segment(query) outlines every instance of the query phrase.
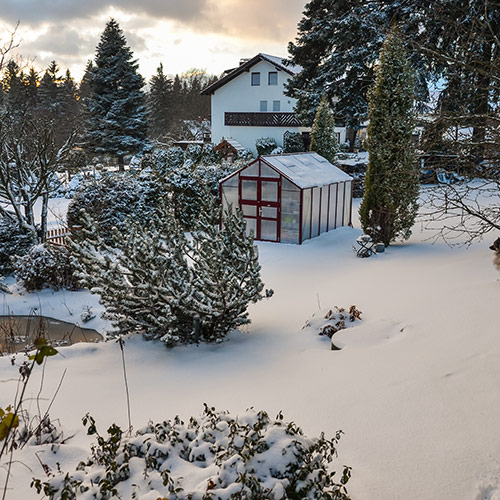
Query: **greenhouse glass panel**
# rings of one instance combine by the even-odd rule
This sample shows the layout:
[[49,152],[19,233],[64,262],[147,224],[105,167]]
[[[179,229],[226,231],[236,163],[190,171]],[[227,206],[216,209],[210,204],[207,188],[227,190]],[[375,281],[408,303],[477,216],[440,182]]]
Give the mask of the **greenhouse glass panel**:
[[261,207],[261,217],[268,218],[272,218],[276,219],[278,215],[278,211],[277,207]]
[[270,181],[261,181],[261,201],[276,202],[278,201],[278,182]]
[[[282,185],[281,202],[281,230],[280,241],[288,243],[299,243],[300,208],[300,190],[296,187],[287,181],[287,186],[284,181]],[[284,190],[285,187],[293,189],[291,190]]]
[[225,183],[222,187],[222,198],[223,206],[225,209],[232,205],[233,211],[238,205],[238,188],[231,186],[226,186]]
[[241,184],[242,193],[241,195],[242,199],[247,200],[257,200],[257,183],[259,183],[255,180],[252,180],[242,179]]
[[345,188],[344,211],[344,225],[348,225],[350,221],[351,213],[351,195],[352,183],[350,182],[346,182],[345,184]]
[[337,205],[337,207],[336,226],[339,227],[343,225],[344,192],[344,182],[338,184]]
[[310,223],[311,217],[311,197],[312,189],[307,189],[303,191],[302,210],[302,240],[311,239],[311,227]]
[[250,205],[242,204],[241,208],[242,208],[243,215],[247,216],[251,216],[256,217],[257,215],[257,206],[255,205]]
[[267,220],[261,219],[261,233],[260,238],[264,240],[277,241],[277,221]]
[[239,175],[233,175],[233,176],[224,181],[222,184],[224,187],[229,186],[234,187],[238,187],[239,177]]
[[258,177],[259,175],[259,167],[258,163],[256,163],[239,172],[241,173],[239,174],[245,176]]
[[273,177],[277,178],[280,177],[280,174],[273,169],[266,165],[262,163],[261,166],[261,177]]
[[330,200],[329,223],[329,229],[331,230],[336,228],[336,218],[335,220],[337,205],[337,190],[338,184],[336,183],[331,185],[330,186]]
[[315,237],[319,235],[319,231],[320,227],[319,225],[320,205],[320,195],[321,189],[318,187],[314,187],[313,191],[312,212],[311,237]]
[[320,228],[320,233],[327,232],[328,214],[328,196],[329,190],[328,186],[323,186],[321,189],[321,205]]
[[250,235],[252,232],[255,238],[256,236],[256,225],[257,219],[245,218],[244,219],[246,223],[246,234],[249,235]]

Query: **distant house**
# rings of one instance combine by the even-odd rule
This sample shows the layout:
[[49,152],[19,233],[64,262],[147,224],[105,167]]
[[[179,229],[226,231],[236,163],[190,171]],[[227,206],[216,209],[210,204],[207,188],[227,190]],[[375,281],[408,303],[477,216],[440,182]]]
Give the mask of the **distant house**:
[[301,244],[305,240],[318,236],[322,233],[339,227],[351,224],[352,208],[352,177],[333,165],[316,153],[301,153],[297,154],[271,155],[261,156],[224,179],[220,183],[221,204],[225,207],[240,207],[245,219],[248,232],[253,231],[255,239],[265,241]]
[[[261,53],[250,59],[241,61],[240,66],[227,72],[224,76],[203,90],[202,94],[211,96],[211,124],[212,142],[218,144],[224,139],[232,138],[255,154],[256,150],[255,144],[257,139],[264,137],[274,138],[279,146],[283,146],[283,137],[286,132],[308,133],[310,129],[303,126],[294,113],[296,100],[285,95],[285,85],[291,77],[301,71],[301,66],[285,65],[282,58]],[[345,140],[345,129],[339,129],[339,140]]]

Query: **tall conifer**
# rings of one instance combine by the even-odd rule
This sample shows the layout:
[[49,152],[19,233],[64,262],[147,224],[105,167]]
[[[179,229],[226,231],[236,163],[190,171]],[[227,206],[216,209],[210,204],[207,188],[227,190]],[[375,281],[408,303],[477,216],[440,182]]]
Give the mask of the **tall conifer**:
[[313,124],[311,134],[311,144],[310,149],[327,159],[330,163],[334,164],[336,153],[337,155],[339,149],[335,131],[335,126],[334,117],[332,111],[325,95],[323,95],[317,110]]
[[417,211],[417,199],[419,191],[419,184],[415,162],[415,153],[412,138],[414,127],[414,103],[415,79],[400,31],[395,25],[383,45],[377,70],[375,83],[368,93],[369,113],[368,140],[369,162],[366,178],[366,190],[360,209],[360,219],[363,230],[376,240],[388,245],[397,238],[407,239],[410,235]]
[[120,170],[124,170],[124,155],[137,153],[144,149],[147,143],[147,112],[144,94],[141,89],[144,85],[144,80],[138,72],[138,63],[133,58],[131,49],[127,46],[125,37],[117,22],[112,18],[106,26],[96,50],[95,65],[90,75],[92,79],[91,86],[92,93],[88,101],[89,112],[88,131],[88,149],[95,154],[108,154],[117,158]]

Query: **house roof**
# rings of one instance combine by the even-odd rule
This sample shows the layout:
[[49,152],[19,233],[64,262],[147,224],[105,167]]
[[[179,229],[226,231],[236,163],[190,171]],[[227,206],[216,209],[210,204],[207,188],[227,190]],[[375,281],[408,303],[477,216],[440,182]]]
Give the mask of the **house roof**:
[[275,66],[277,69],[282,70],[293,76],[301,71],[302,67],[294,65],[285,65],[286,60],[280,57],[260,53],[242,64],[238,67],[231,70],[221,78],[201,91],[201,95],[211,95],[218,89],[244,72],[249,70],[254,65],[261,61],[266,61]]
[[306,153],[275,155],[266,155],[259,157],[286,177],[300,188],[305,188],[328,185],[332,183],[347,181],[353,178],[316,153]]
[[219,144],[215,146],[215,150],[218,150],[225,143],[229,144],[235,151],[240,152],[246,151],[246,148],[239,143],[239,142],[232,138],[224,138]]

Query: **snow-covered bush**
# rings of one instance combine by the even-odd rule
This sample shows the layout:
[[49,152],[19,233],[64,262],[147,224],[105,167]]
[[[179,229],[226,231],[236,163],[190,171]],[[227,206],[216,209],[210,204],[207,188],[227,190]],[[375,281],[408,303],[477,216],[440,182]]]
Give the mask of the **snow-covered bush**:
[[[128,173],[110,173],[103,175],[100,179],[88,178],[68,206],[67,219],[68,227],[81,226],[83,222],[83,213],[89,214],[99,225],[101,234],[106,241],[110,242],[113,228],[117,228],[121,231],[125,231],[130,221],[139,221],[144,224],[153,215],[156,205],[161,202],[162,194],[157,185],[152,178],[138,176]],[[75,237],[79,238],[79,233],[74,233]]]
[[185,153],[185,157],[186,161],[190,161],[192,164],[196,164],[200,163],[202,156],[202,147],[199,145],[195,144],[191,144],[187,146]]
[[289,153],[304,152],[305,150],[304,142],[302,134],[299,132],[295,132],[291,133],[286,133],[284,136],[284,146],[283,148],[285,153]]
[[40,290],[47,286],[51,286],[56,289],[65,288],[74,289],[78,288],[76,277],[74,275],[74,268],[70,262],[69,253],[64,247],[59,247],[49,244],[42,244],[32,247],[26,255],[12,259],[15,274],[17,278],[23,285],[27,291],[31,291]]
[[[341,307],[335,306],[327,311],[321,310],[314,314],[306,323],[304,328],[310,328],[319,335],[328,337],[330,339],[339,331],[356,325],[361,319],[362,312],[354,305],[352,305],[347,309]],[[332,341],[331,345],[334,350],[340,349]]]
[[203,145],[200,163],[204,165],[214,165],[219,164],[221,160],[217,152],[216,152],[212,143],[207,143]]
[[[219,210],[210,205],[208,209],[201,209],[192,240],[188,242],[182,225],[169,212],[160,210],[146,225],[132,224],[122,233],[113,231],[111,245],[107,245],[99,233],[97,224],[87,219],[82,240],[70,242],[82,283],[94,293],[99,293],[107,315],[121,333],[141,333],[147,339],[162,341],[167,346],[201,341],[220,342],[232,328],[249,322],[246,311],[249,304],[263,298],[257,250],[251,237],[246,235],[242,214],[226,213],[223,228],[218,230]],[[199,319],[200,329],[196,332],[193,326],[195,318]]]
[[[228,163],[201,163],[195,164],[187,161],[179,164],[177,157],[172,155],[173,147],[167,150],[157,149],[152,154],[146,156],[143,161],[143,168],[151,171],[159,190],[166,195],[166,203],[178,221],[187,229],[191,229],[194,225],[201,208],[202,199],[207,190],[217,199],[219,195],[219,180],[225,177],[237,169],[237,165],[232,165]],[[213,157],[210,153],[211,145],[205,145],[202,155],[206,153],[205,159]]]
[[34,231],[25,230],[19,227],[18,223],[7,217],[0,217],[0,275],[4,275],[9,274],[13,269],[11,258],[25,255],[36,242],[36,235]]
[[270,137],[264,138],[265,137],[257,139],[256,144],[256,148],[259,155],[264,155],[271,154],[273,150],[274,150],[279,146],[274,138]]
[[168,498],[174,500],[276,500],[301,499],[348,500],[346,486],[351,474],[350,468],[343,466],[341,478],[336,482],[330,463],[337,457],[336,447],[341,435],[341,430],[330,440],[322,434],[316,438],[307,438],[294,422],[285,422],[281,413],[273,420],[266,412],[250,410],[240,417],[233,417],[227,412],[220,412],[206,405],[201,418],[192,417],[187,425],[177,417],[172,421],[150,424],[138,431],[134,437],[125,437],[122,429],[114,424],[108,429],[108,436],[101,436],[97,430],[95,421],[90,415],[84,416],[84,425],[88,425],[87,434],[97,436],[97,443],[92,445],[90,456],[72,471],[59,470],[46,481],[35,479],[31,485],[51,499],[75,498],[83,494],[88,498],[132,498]]

